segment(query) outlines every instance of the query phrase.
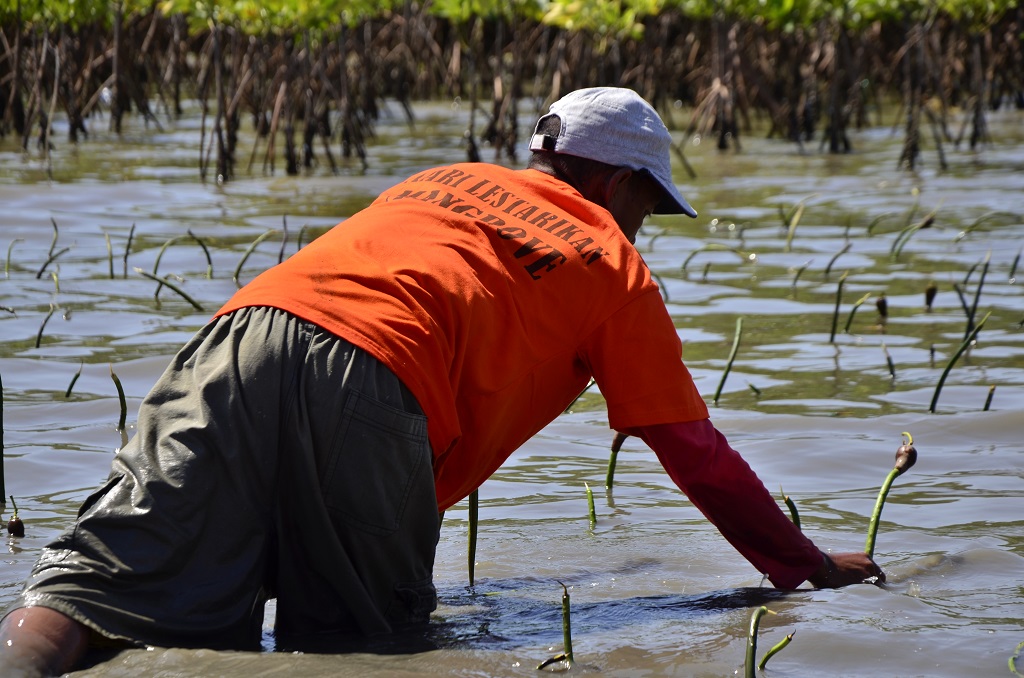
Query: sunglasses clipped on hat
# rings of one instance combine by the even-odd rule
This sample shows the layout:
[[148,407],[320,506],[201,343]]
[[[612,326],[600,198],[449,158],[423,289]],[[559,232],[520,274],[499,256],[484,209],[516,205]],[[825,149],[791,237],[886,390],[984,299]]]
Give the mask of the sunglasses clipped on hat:
[[648,173],[664,190],[665,198],[653,211],[658,214],[683,214],[696,218],[697,213],[677,189],[672,179],[670,160],[671,136],[660,117],[651,105],[630,88],[596,87],[573,91],[551,104],[548,113],[538,121],[537,130],[549,116],[557,116],[561,123],[560,133],[556,136],[535,132],[530,143],[530,150],[561,153]]

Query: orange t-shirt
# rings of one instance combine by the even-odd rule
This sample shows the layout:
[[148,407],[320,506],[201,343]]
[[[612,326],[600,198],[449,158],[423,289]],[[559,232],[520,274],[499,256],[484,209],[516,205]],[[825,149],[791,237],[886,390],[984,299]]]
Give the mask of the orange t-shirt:
[[317,324],[366,350],[390,368],[414,394],[428,418],[439,508],[443,510],[466,496],[492,474],[510,454],[564,410],[594,376],[607,403],[610,425],[617,429],[707,418],[707,409],[681,359],[681,343],[647,267],[606,210],[587,201],[572,187],[541,172],[474,163],[425,170],[384,192],[375,202],[241,288],[217,314],[248,306],[272,306]]

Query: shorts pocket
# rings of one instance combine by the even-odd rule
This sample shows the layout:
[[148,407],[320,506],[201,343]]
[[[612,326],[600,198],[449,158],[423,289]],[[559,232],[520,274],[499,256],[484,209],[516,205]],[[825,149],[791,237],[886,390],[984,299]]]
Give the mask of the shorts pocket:
[[430,453],[425,416],[403,411],[380,402],[357,391],[349,390],[345,398],[339,423],[321,482],[324,502],[333,515],[352,526],[373,534],[387,535],[399,530],[413,481],[421,476],[420,465],[429,463]]

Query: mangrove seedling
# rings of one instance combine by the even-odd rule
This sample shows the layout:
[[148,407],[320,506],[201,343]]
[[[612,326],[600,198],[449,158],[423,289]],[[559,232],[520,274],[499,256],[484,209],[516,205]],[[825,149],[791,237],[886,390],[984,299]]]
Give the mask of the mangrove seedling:
[[856,312],[860,306],[870,298],[871,294],[870,292],[865,294],[855,302],[850,311],[844,329],[844,333],[849,334],[850,328]]
[[784,493],[784,491],[780,485],[780,494],[790,513],[792,521],[797,528],[801,529],[801,523],[798,510],[794,502],[791,497]]
[[792,287],[795,288],[797,284],[800,277],[807,268],[813,261],[812,259],[806,262],[794,271],[794,277],[792,283]]
[[204,241],[197,236],[189,229],[187,232],[189,236],[193,238],[203,251],[205,255],[207,263],[206,278],[211,280],[213,276],[213,268],[212,259],[207,246]]
[[933,281],[929,281],[925,291],[925,306],[926,312],[931,312],[932,310],[934,300],[938,290],[936,283]]
[[875,542],[881,513],[886,497],[895,478],[907,471],[916,463],[917,451],[913,444],[913,438],[908,431],[901,434],[907,439],[896,451],[894,466],[885,480],[879,492],[869,525],[865,547],[865,552],[869,557],[873,557]]
[[941,375],[929,407],[929,412],[934,413],[936,408],[939,395],[946,379],[953,366],[963,353],[976,339],[981,330],[992,313],[989,311],[973,330],[969,336],[963,341],[958,349],[952,357]]
[[51,303],[47,314],[43,320],[38,330],[35,342],[35,348],[40,348],[42,338],[44,330],[47,324],[56,310],[55,306]]
[[840,256],[850,250],[852,246],[852,242],[846,242],[844,246],[830,259],[823,272],[824,278],[827,282],[829,278],[832,266]]
[[771,648],[763,655],[761,660],[758,665],[759,670],[763,671],[768,661],[776,654],[786,647],[791,642],[795,635],[795,630],[785,636],[782,640]]
[[116,430],[120,433],[123,447],[127,444],[128,440],[127,435],[126,425],[127,407],[125,394],[122,384],[120,380],[113,370],[112,365],[109,365],[110,374],[116,388],[118,395],[120,410],[119,420]]
[[888,305],[886,297],[883,292],[876,300],[876,307],[880,316],[880,320],[881,324],[885,324],[888,317]]
[[1024,641],[1023,641],[1017,645],[1014,653],[1009,657],[1008,662],[1009,669],[1014,675],[1019,676],[1024,675],[1017,670],[1016,661],[1020,656],[1022,651],[1024,651]]
[[717,407],[721,392],[725,384],[732,367],[734,361],[739,348],[742,332],[742,317],[738,317],[736,323],[736,327],[732,346],[725,370],[714,395],[713,402]]
[[895,369],[894,362],[884,343],[882,343],[881,347],[883,351],[891,378],[894,379],[895,377]]
[[569,669],[573,666],[574,659],[571,636],[570,598],[567,588],[562,582],[557,582],[563,587],[562,606],[562,616],[563,642],[564,648],[563,652],[547,659],[538,666],[538,670],[543,669],[552,664],[564,661]]
[[992,384],[994,385],[990,385],[989,389],[984,406],[983,411],[989,411],[994,395],[996,385]]
[[593,492],[588,483],[585,482],[585,490],[588,503],[589,518],[591,529],[596,525],[597,520],[595,504]]
[[133,223],[130,228],[126,244],[122,261],[123,261],[123,279],[127,279],[128,265],[128,258],[130,254],[132,244],[136,227],[136,223]]
[[835,304],[831,327],[829,342],[830,344],[834,342],[838,321],[839,311],[841,303],[843,286],[848,273],[849,272],[844,272],[840,278],[837,285]]
[[986,256],[983,262],[978,284],[972,304],[968,313],[967,324],[965,330],[965,338],[969,336],[974,326],[974,321],[982,289],[989,265],[991,253],[989,252]]
[[12,516],[7,525],[8,534],[15,537],[25,537],[25,529],[22,519],[19,517],[18,508],[14,499],[13,494],[10,497],[14,511]]
[[605,487],[609,489],[613,486],[616,465],[617,459],[617,455],[623,444],[628,437],[627,434],[617,431],[613,440],[606,475],[606,483]]
[[69,398],[74,386],[81,375],[84,364],[84,360],[80,362],[80,367],[72,378],[66,390],[65,398]]
[[158,283],[157,287],[154,294],[154,298],[157,299],[160,289],[164,286],[166,286],[175,292],[191,305],[198,311],[203,312],[204,310],[203,306],[185,292],[177,285],[171,282],[166,278],[162,278],[154,275],[136,266],[135,271],[139,274]]
[[475,580],[475,557],[477,545],[479,504],[479,490],[477,487],[469,496],[468,518],[469,523],[468,547],[467,551],[468,567],[469,585],[473,587]]
[[[756,659],[757,637],[760,620],[765,614],[777,614],[763,605],[754,610],[751,617],[748,634],[744,667],[744,674],[745,678],[755,678],[757,668]],[[770,656],[776,653],[788,644],[787,640],[777,649],[773,648],[762,661],[761,668]]]
[[250,255],[254,252],[258,245],[271,236],[277,233],[278,229],[269,229],[258,236],[250,244],[235,268],[232,278],[238,288],[242,286],[239,280],[240,275],[243,267]]
[[3,269],[3,278],[10,278],[10,253],[14,248],[14,243],[22,243],[26,239],[20,238],[16,238],[9,243],[11,244],[7,246],[7,258],[4,262]]

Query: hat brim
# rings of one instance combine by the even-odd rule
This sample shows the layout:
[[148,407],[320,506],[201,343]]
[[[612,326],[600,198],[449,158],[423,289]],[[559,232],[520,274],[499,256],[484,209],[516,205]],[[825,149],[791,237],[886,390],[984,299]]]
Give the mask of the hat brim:
[[663,190],[664,195],[663,200],[655,207],[654,214],[684,214],[692,218],[697,218],[697,213],[672,183],[663,180],[649,172],[647,173],[655,180]]

